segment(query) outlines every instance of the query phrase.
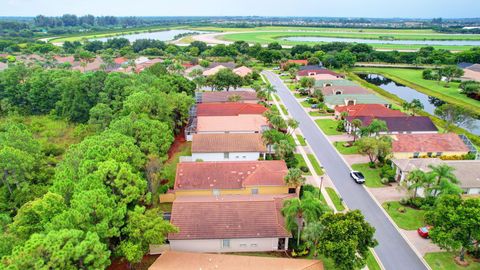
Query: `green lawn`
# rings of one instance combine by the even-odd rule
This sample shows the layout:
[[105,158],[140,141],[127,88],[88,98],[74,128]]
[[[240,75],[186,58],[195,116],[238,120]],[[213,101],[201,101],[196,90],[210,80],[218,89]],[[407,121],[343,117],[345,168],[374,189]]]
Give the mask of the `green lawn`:
[[471,258],[467,256],[466,258],[470,263],[469,267],[464,267],[460,266],[455,263],[454,258],[458,254],[450,252],[434,252],[425,254],[424,258],[432,269],[435,270],[480,270],[480,262],[474,262]]
[[381,180],[379,173],[380,173],[380,169],[379,168],[371,169],[366,162],[361,164],[354,164],[351,166],[353,170],[359,171],[363,173],[365,177],[365,185],[368,187],[373,187],[371,188],[380,187],[384,187],[380,180]]
[[288,116],[288,111],[284,105],[282,104],[280,104],[280,107],[283,113],[287,116]]
[[[302,37],[306,36],[313,37],[358,38],[365,39],[364,43],[368,44],[377,49],[418,49],[426,45],[391,44],[381,44],[369,43],[369,40],[379,40],[383,35],[398,40],[453,40],[457,39],[480,40],[480,35],[463,35],[441,34],[430,32],[421,32],[421,34],[412,32],[405,32],[401,30],[398,32],[394,32],[384,29],[377,29],[361,31],[357,29],[344,29],[340,31],[327,29],[315,28],[308,29],[308,33],[298,28],[283,29],[281,28],[270,28],[270,30],[265,30],[265,28],[255,28],[248,31],[243,31],[240,33],[232,33],[218,36],[219,39],[234,41],[245,41],[251,43],[259,43],[266,44],[274,42],[278,42],[283,45],[314,44],[323,43],[325,42],[293,41],[284,40],[285,37]],[[471,46],[439,45],[433,47],[451,50],[463,50],[473,47]]]
[[302,106],[306,108],[309,108],[313,105],[311,104],[305,100],[300,102]]
[[164,167],[162,173],[164,178],[169,180],[170,185],[171,184],[172,186],[175,180],[176,171],[176,167],[179,161],[179,157],[182,156],[191,156],[191,142],[186,142],[180,146],[178,150],[164,165]]
[[318,111],[311,111],[310,110],[309,115],[314,117],[323,116],[333,116],[333,114],[331,113],[321,113]]
[[324,173],[314,154],[307,154],[308,158],[312,165],[316,173],[320,176],[324,174]]
[[[298,163],[297,168],[299,168],[303,166],[308,168],[308,167],[302,155],[300,154],[294,154],[296,159],[297,159]],[[307,172],[309,173],[302,173],[305,175],[311,175],[311,172]]]
[[326,190],[330,198],[335,206],[335,208],[338,210],[336,211],[341,211],[345,210],[345,208],[339,196],[334,189],[330,187],[326,187]]
[[418,91],[428,95],[434,96],[451,103],[468,108],[477,114],[480,114],[480,102],[460,93],[459,88],[459,83],[451,82],[449,88],[444,87],[445,83],[428,80],[424,80],[422,77],[422,70],[416,69],[386,68],[355,68],[354,71],[361,71],[375,73],[383,75],[398,82],[406,85]]
[[307,144],[303,136],[298,134],[296,135],[298,140],[299,141],[301,146],[307,146]]
[[317,119],[315,121],[319,128],[327,135],[339,135],[343,134],[343,133],[336,130],[338,123],[338,121],[330,119]]
[[[383,208],[387,211],[390,216],[400,228],[407,230],[416,230],[420,227],[425,225],[424,219],[425,211],[416,209],[406,206],[401,205],[399,202],[395,201],[387,202],[382,204]],[[398,211],[399,207],[405,209],[404,214]]]
[[306,97],[298,93],[294,93],[294,95],[297,99],[301,99]]
[[334,145],[337,150],[342,154],[345,155],[358,154],[358,146],[354,145],[353,145],[349,147],[344,146],[344,144],[348,142],[345,142],[340,141],[338,142],[334,142]]
[[381,270],[381,269],[377,261],[373,255],[371,251],[370,250],[367,257],[367,261],[366,263],[368,267],[369,270]]

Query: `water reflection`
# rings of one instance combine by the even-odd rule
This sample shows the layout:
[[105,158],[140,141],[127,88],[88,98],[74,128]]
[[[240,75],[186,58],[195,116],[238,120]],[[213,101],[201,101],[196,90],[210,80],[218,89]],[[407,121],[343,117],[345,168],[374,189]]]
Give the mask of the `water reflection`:
[[[405,101],[410,102],[414,99],[418,99],[424,106],[424,111],[434,115],[435,108],[440,106],[446,103],[446,102],[442,100],[435,97],[424,94],[404,85],[382,76],[377,74],[356,74],[361,78],[366,81],[375,85],[391,93],[396,95]],[[474,120],[474,126],[470,128],[464,127],[466,129],[475,134],[480,135],[480,120]]]

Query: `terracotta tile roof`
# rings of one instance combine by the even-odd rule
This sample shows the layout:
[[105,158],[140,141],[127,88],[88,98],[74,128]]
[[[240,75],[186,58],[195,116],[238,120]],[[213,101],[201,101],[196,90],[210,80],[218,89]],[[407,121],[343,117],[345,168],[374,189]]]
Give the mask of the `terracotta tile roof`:
[[75,61],[75,60],[74,56],[64,56],[66,57],[58,56],[54,56],[54,58],[57,62],[63,64],[61,63],[65,63],[67,62],[73,65]]
[[340,94],[372,94],[372,92],[371,91],[359,86],[329,86],[322,88],[321,92],[325,95],[336,95],[337,92],[340,92]]
[[308,60],[296,60],[290,59],[289,61],[288,59],[286,63],[293,63],[295,64],[307,66],[308,64]]
[[406,116],[384,117],[358,116],[349,116],[345,119],[350,122],[354,119],[360,119],[362,122],[362,126],[367,126],[375,119],[381,120],[386,122],[387,126],[389,132],[437,132],[438,130],[434,124],[429,117],[421,116]]
[[233,62],[213,62],[209,65],[208,69],[209,67],[209,69],[214,68],[218,66],[223,66],[230,69],[234,69],[236,66],[237,65]]
[[174,188],[176,190],[193,190],[230,189],[240,189],[249,186],[285,186],[284,178],[288,172],[285,162],[280,160],[273,161],[261,161],[207,162],[190,162],[178,163]]
[[204,76],[212,76],[219,72],[219,71],[223,69],[227,69],[228,68],[222,65],[218,65],[220,66],[216,66],[216,67],[205,70],[203,73]]
[[266,152],[266,147],[264,143],[262,138],[262,134],[256,133],[231,133],[227,134],[194,134],[192,141],[192,153],[207,153],[230,152]]
[[268,126],[267,120],[264,116],[260,115],[239,115],[237,116],[201,116],[197,118],[197,131],[200,132],[261,132],[263,127]]
[[243,66],[233,69],[233,72],[238,75],[242,77],[244,77],[252,73],[253,72],[252,69],[249,68],[244,66]]
[[242,114],[262,114],[268,109],[261,104],[243,103],[230,102],[228,103],[203,103],[197,105],[197,116],[236,116]]
[[281,215],[281,207],[283,203],[283,199],[290,196],[277,197],[253,195],[249,196],[233,196],[206,197],[195,201],[191,198],[184,200],[180,198],[175,200],[172,207],[171,219],[171,223],[175,226],[179,228],[179,232],[169,234],[169,240],[213,239],[257,238],[291,237],[291,235],[284,226],[284,219]]
[[[345,80],[341,77],[337,77],[333,75],[327,74],[318,74],[316,75],[310,75],[307,77],[313,78],[315,81],[320,80]],[[297,76],[297,79],[301,77],[303,76]]]
[[114,63],[120,65],[124,63],[128,62],[128,59],[127,59],[123,57],[118,57],[114,59]]
[[392,146],[393,148],[393,152],[468,152],[469,149],[456,133],[446,133],[438,134],[400,134],[392,136],[393,140]]
[[213,91],[209,92],[205,92],[201,93],[202,97],[201,103],[227,102],[229,102],[229,97],[233,95],[237,95],[241,97],[241,101],[258,101],[258,100],[256,92],[252,91]]
[[196,253],[172,251],[165,251],[147,270],[200,270],[212,270],[216,269],[227,270],[242,270],[246,269],[253,270],[323,270],[323,263],[318,260],[303,259],[281,258],[253,256],[218,254]]
[[339,113],[347,112],[349,116],[361,116],[382,117],[406,116],[405,114],[397,110],[393,110],[388,108],[383,105],[379,104],[356,104],[358,105],[340,106],[335,107],[335,111]]
[[327,75],[331,75],[334,77],[342,77],[344,76],[340,74],[330,70],[317,66],[302,66],[304,67],[300,67],[300,69],[297,74],[299,76],[309,76],[310,73],[315,73],[315,75],[322,75],[320,74]]

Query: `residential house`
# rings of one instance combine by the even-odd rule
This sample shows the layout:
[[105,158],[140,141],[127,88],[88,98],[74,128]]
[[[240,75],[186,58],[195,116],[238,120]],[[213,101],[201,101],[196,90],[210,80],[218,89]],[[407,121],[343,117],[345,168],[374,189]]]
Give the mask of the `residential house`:
[[267,148],[262,138],[262,134],[250,133],[246,134],[238,133],[233,133],[231,134],[195,134],[192,138],[192,146],[191,148],[193,161],[199,160],[206,161],[232,161],[236,160],[251,161],[255,161],[265,156],[263,155],[267,152]]
[[329,108],[333,109],[337,106],[344,106],[362,104],[379,104],[383,105],[387,107],[390,105],[390,102],[383,98],[379,96],[372,94],[342,94],[340,95],[333,95],[324,97],[324,102]]
[[[343,77],[339,77],[334,75],[328,74],[318,74],[314,75],[306,76],[312,78],[316,81],[319,80],[344,80]],[[296,79],[299,80],[303,77],[301,77],[297,76]]]
[[466,80],[472,80],[480,82],[480,64],[474,64],[470,66],[464,68],[464,74],[461,78],[461,79]]
[[342,113],[346,112],[348,116],[357,117],[365,116],[374,117],[390,117],[405,116],[407,115],[398,110],[394,110],[390,109],[383,105],[379,104],[356,104],[358,105],[338,106],[335,107],[335,117],[339,119]]
[[210,134],[233,133],[261,133],[264,131],[269,129],[269,124],[266,118],[262,115],[250,114],[249,115],[227,116],[202,116],[192,119],[186,130],[186,139],[191,142],[193,134]]
[[[430,159],[392,159],[392,166],[395,170],[396,174],[395,178],[397,182],[402,182],[406,180],[409,173],[414,170],[418,169],[426,172],[431,171],[429,165],[437,166],[440,165],[447,165],[454,168],[453,173],[460,182],[459,185],[463,190],[465,194],[471,195],[480,194],[480,160],[443,160],[436,158],[432,158]],[[420,192],[417,191],[419,195],[423,195],[423,193],[420,189]]]
[[82,64],[72,67],[72,70],[78,70],[82,72],[84,72],[97,71],[101,69],[104,64],[103,59],[102,61],[101,57],[97,56],[94,60],[85,64],[87,65],[83,66],[82,65]]
[[284,179],[288,172],[288,168],[283,160],[273,160],[271,161],[230,161],[212,162],[208,161],[202,162],[182,162],[178,163],[177,168],[174,189],[165,195],[160,196],[160,202],[170,202],[177,198],[188,196],[209,196],[232,195],[272,195],[295,194],[296,187],[286,185]]
[[255,104],[259,102],[256,91],[221,91],[199,92],[196,93],[196,97],[197,103],[220,103],[231,102],[230,100],[231,96],[239,96],[240,100],[236,102],[245,103],[255,103]]
[[160,255],[153,264],[147,270],[198,270],[202,269],[207,270],[211,269],[232,270],[242,270],[246,269],[253,270],[323,270],[323,263],[318,260],[303,259],[281,258],[257,256],[249,256],[203,253],[167,251]]
[[245,66],[243,66],[233,69],[233,73],[234,73],[238,75],[243,78],[252,73],[253,73],[253,70]]
[[325,68],[321,66],[312,65],[308,65],[306,66],[302,66],[297,73],[298,78],[299,77],[312,76],[323,74],[331,75],[338,78],[343,78],[344,76],[340,74],[330,70],[326,69]]
[[392,135],[393,140],[392,147],[393,157],[397,159],[403,159],[427,157],[454,156],[461,156],[469,153],[470,149],[458,135],[454,133],[434,133],[431,134],[402,134]]
[[334,95],[349,94],[372,94],[372,92],[371,91],[359,86],[326,86],[328,87],[323,87],[321,90],[324,96]]
[[264,106],[259,104],[246,103],[228,102],[226,103],[203,103],[196,105],[196,116],[233,116],[253,114],[262,115],[268,109]]
[[230,69],[234,69],[236,66],[237,65],[233,62],[212,62],[208,67],[208,69],[210,69],[214,68],[218,66],[222,66],[227,68]]
[[164,62],[163,61],[163,59],[157,58],[153,59],[150,60],[146,61],[145,61],[139,64],[136,64],[135,71],[137,73],[139,73],[148,68],[154,65],[155,64]]
[[315,83],[314,88],[321,88],[331,86],[359,86],[354,82],[349,80],[334,78],[336,79],[316,80]]
[[203,74],[203,73],[205,70],[205,68],[199,65],[194,65],[194,66],[187,68],[184,70],[184,74],[187,76],[189,76],[193,71],[198,70]]
[[222,65],[217,65],[219,66],[216,66],[212,68],[208,69],[203,72],[203,76],[212,76],[219,72],[219,71],[223,69],[227,69],[228,68]]
[[78,62],[76,63],[74,56],[61,56],[57,55],[53,57],[55,59],[57,63],[62,64],[68,63],[72,65],[73,66],[74,64],[78,64]]
[[356,132],[357,128],[352,125],[352,121],[355,119],[359,119],[362,123],[362,127],[368,126],[375,119],[383,121],[387,124],[388,131],[384,132],[380,132],[379,134],[401,134],[405,133],[410,134],[438,133],[438,129],[436,127],[429,117],[421,116],[405,116],[383,117],[361,116],[347,116],[345,119],[345,128],[347,133],[351,133]]
[[287,65],[291,64],[295,64],[301,66],[307,66],[308,64],[308,60],[296,60],[290,59],[286,61],[281,63],[280,66],[281,69],[284,69]]
[[289,196],[279,196],[263,195],[251,196],[233,195],[231,196],[217,196],[179,197],[173,203],[170,223],[179,229],[179,233],[170,233],[168,237],[171,250],[193,252],[251,252],[284,251],[288,248],[288,241],[291,236],[290,232],[285,228],[284,219],[280,211],[283,205],[283,199]]

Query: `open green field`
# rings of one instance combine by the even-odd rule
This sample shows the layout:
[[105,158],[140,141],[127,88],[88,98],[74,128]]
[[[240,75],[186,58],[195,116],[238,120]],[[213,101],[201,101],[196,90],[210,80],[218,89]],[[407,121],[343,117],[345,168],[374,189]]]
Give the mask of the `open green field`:
[[[377,49],[416,50],[427,45],[390,44],[375,44],[367,42],[370,40],[415,40],[419,41],[428,40],[480,40],[480,35],[454,35],[441,33],[437,33],[432,30],[406,30],[376,29],[322,28],[309,28],[301,27],[297,28],[277,27],[259,27],[247,30],[243,29],[227,28],[222,30],[227,33],[218,36],[219,39],[230,41],[245,41],[251,43],[257,43],[265,44],[274,42],[278,42],[283,45],[314,44],[322,43],[323,42],[300,41],[292,41],[282,40],[286,37],[317,37],[340,38],[348,38],[365,39],[365,43],[370,45]],[[439,45],[433,47],[451,50],[465,50],[473,46]],[[214,29],[202,28],[202,30],[220,30]]]
[[459,83],[451,82],[449,88],[444,87],[444,82],[437,83],[439,82],[428,80],[424,80],[422,77],[422,70],[416,69],[386,68],[353,68],[353,72],[364,72],[380,74],[395,81],[403,84],[425,94],[436,97],[450,103],[464,107],[480,115],[480,102],[460,93]]

